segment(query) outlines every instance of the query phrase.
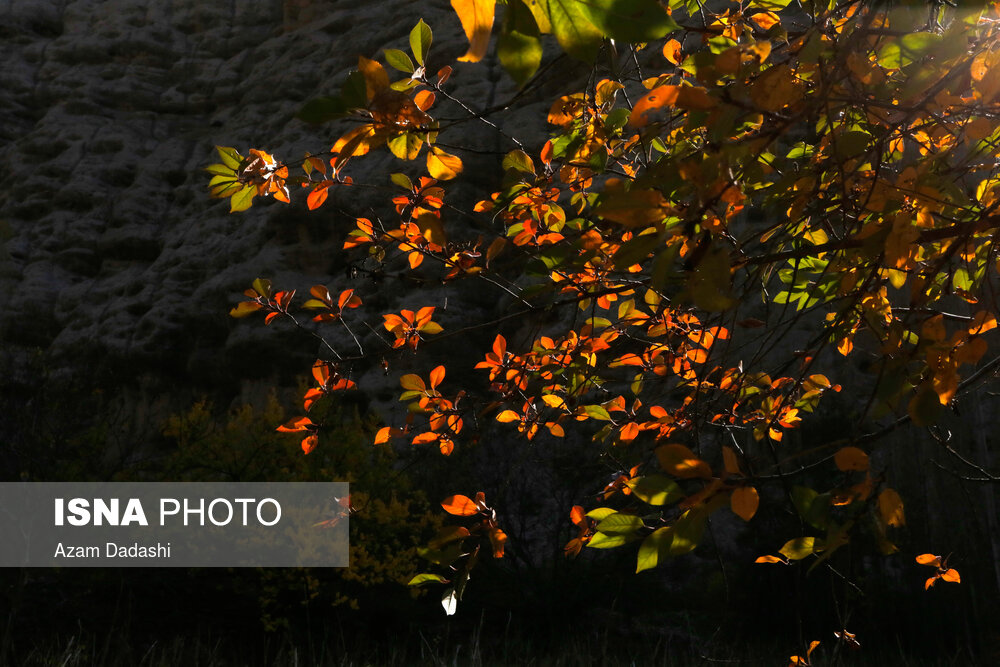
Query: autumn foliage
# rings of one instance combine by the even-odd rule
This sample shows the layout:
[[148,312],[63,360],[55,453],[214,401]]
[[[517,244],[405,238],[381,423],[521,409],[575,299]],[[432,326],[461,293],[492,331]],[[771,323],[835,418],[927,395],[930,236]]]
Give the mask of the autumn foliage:
[[[387,49],[382,62],[362,56],[337,96],[310,101],[302,117],[318,123],[341,118],[356,121],[324,151],[287,162],[262,151],[221,148],[209,187],[238,212],[267,197],[286,203],[300,192],[310,210],[323,206],[332,190],[353,188],[352,166],[373,150],[388,150],[402,165],[381,184],[391,188],[384,211],[356,218],[343,236],[343,248],[379,264],[394,263],[446,287],[473,280],[508,305],[492,320],[455,325],[496,331],[474,368],[454,368],[443,348],[425,343],[457,333],[417,289],[409,307],[365,325],[379,336],[360,342],[361,325],[347,312],[362,304],[350,285],[314,286],[305,302],[258,279],[231,315],[265,314],[265,324],[281,317],[323,335],[324,327],[345,327],[356,348],[348,352],[326,344],[300,415],[278,429],[302,434],[305,454],[322,445],[323,426],[307,416],[319,395],[355,389],[354,370],[392,355],[426,355],[429,374],[399,377],[405,410],[378,431],[375,441],[438,449],[444,457],[473,444],[483,430],[526,441],[583,436],[601,442],[623,469],[557,518],[571,535],[564,554],[619,547],[635,552],[637,573],[699,548],[711,519],[728,513],[753,527],[760,514],[792,510],[802,528],[756,562],[821,570],[862,532],[886,555],[898,550],[892,532],[905,524],[904,501],[878,457],[882,437],[905,422],[932,428],[940,414],[995,369],[997,257],[992,239],[1000,226],[1000,8],[882,7],[860,1],[791,3],[787,0],[707,3],[650,0],[509,2],[500,17],[492,1],[452,0],[470,45],[459,61],[475,63],[485,57],[494,34],[499,61],[524,91],[531,87],[549,34],[566,54],[593,67],[584,87],[552,98],[547,115],[550,139],[531,147],[491,122],[505,105],[479,111],[461,98],[463,78],[479,76],[474,65],[427,69],[433,31],[421,20],[409,35],[410,51]],[[479,559],[504,557],[503,508],[492,508],[476,489],[459,489],[441,504],[455,519],[425,550],[436,571],[415,576],[412,585],[444,584],[443,607],[452,614]],[[508,146],[498,160],[497,191],[483,193],[469,210],[450,200],[450,182],[463,174],[461,131],[435,117],[444,100]],[[793,435],[832,396],[847,389],[862,417],[845,436],[804,444]],[[916,562],[936,568],[926,585],[960,580],[944,559],[925,553]],[[868,359],[875,373],[860,384],[842,360]],[[515,324],[544,316],[536,336]],[[489,232],[470,237],[465,223],[470,216]],[[807,666],[818,640],[790,662]],[[846,629],[835,627],[837,642],[858,643]]]

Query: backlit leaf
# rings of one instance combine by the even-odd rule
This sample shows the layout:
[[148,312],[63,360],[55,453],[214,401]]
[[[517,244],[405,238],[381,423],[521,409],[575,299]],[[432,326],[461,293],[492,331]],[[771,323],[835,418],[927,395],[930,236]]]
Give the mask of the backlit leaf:
[[433,36],[431,28],[421,18],[410,33],[409,38],[411,49],[415,59],[419,65],[423,66],[426,55],[431,45]]
[[711,469],[707,463],[699,458],[686,446],[678,444],[668,444],[657,448],[655,452],[662,468],[670,474],[683,479],[694,478],[711,478]]
[[[537,4],[545,15],[561,48],[572,57],[585,62],[593,62],[604,36],[585,16],[582,11],[583,3],[579,0],[534,0],[529,6]],[[539,21],[539,26],[544,30],[545,26]]]
[[449,180],[455,178],[463,169],[462,161],[456,156],[435,147],[432,147],[427,156],[427,165],[428,173],[434,178],[440,180]]
[[463,495],[454,495],[446,498],[441,504],[445,511],[456,516],[471,516],[476,514],[480,511],[475,502],[471,499]]
[[465,62],[478,62],[485,55],[489,42],[490,33],[494,19],[495,0],[451,0],[451,5],[457,14],[470,45],[467,53],[457,60]]
[[246,210],[250,208],[253,200],[257,193],[257,188],[253,185],[246,185],[230,198],[231,205],[230,212],[238,212]]
[[448,583],[448,580],[441,576],[436,574],[426,573],[416,574],[408,583],[407,586],[420,586],[429,583]]
[[885,488],[879,495],[878,501],[879,511],[883,521],[889,526],[900,527],[905,525],[905,516],[903,503],[899,494],[894,490],[890,488]]
[[501,64],[519,86],[524,85],[539,68],[542,58],[542,45],[539,36],[539,29],[531,12],[523,2],[516,1],[508,3],[497,45],[497,54]]
[[645,42],[657,40],[680,28],[657,0],[606,0],[601,2],[580,2],[579,6],[582,14],[607,37],[620,42]]
[[675,481],[664,475],[654,474],[630,479],[626,484],[634,495],[644,502],[654,506],[660,506],[672,503],[682,498],[684,493]]
[[731,497],[731,510],[747,522],[756,514],[759,504],[759,496],[757,490],[753,487],[741,487],[734,490]]
[[813,537],[802,537],[787,541],[779,552],[790,560],[800,560],[814,553],[816,548],[816,539]]
[[608,535],[631,535],[643,527],[643,522],[639,517],[632,515],[620,513],[615,513],[606,517],[599,522],[597,526],[597,530]]
[[671,527],[660,527],[645,538],[640,546],[638,551],[636,573],[641,572],[645,570],[655,568],[661,561],[669,556],[669,550],[673,537]]

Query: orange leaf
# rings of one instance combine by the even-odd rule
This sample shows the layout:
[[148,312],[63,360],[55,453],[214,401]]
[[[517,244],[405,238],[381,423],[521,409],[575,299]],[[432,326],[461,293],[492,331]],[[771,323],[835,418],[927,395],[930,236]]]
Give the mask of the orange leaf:
[[439,438],[439,434],[432,432],[427,432],[416,435],[412,440],[412,444],[426,444],[437,441]]
[[310,426],[314,426],[313,422],[307,417],[297,417],[276,428],[277,432],[298,432],[308,430]]
[[454,448],[454,442],[448,439],[441,439],[439,442],[439,449],[442,455],[449,456],[453,452]]
[[674,476],[682,478],[711,478],[711,469],[706,462],[696,457],[692,451],[684,445],[676,444],[669,444],[657,448],[655,452],[663,469]]
[[757,24],[763,30],[769,30],[774,25],[779,23],[780,21],[779,17],[774,13],[770,11],[766,11],[755,14],[749,18],[750,20]]
[[674,106],[678,98],[679,85],[664,85],[653,89],[636,102],[630,115],[628,123],[634,127],[645,127],[650,121],[649,116],[661,108]]
[[731,510],[747,522],[755,515],[759,505],[759,497],[758,493],[754,487],[742,487],[734,490],[731,497]]
[[486,52],[494,19],[495,0],[451,0],[451,5],[459,17],[465,33],[470,43],[468,52],[457,60],[464,62],[477,62],[481,60]]
[[868,455],[860,449],[852,446],[848,446],[841,449],[835,454],[834,458],[836,466],[842,471],[863,471],[868,469],[869,465]]
[[682,59],[680,42],[674,39],[670,39],[663,47],[663,56],[670,62],[675,65],[679,65]]
[[431,371],[430,376],[430,386],[432,389],[438,386],[443,380],[445,376],[445,368],[443,365],[439,365]]
[[420,90],[414,97],[414,102],[421,111],[425,111],[432,106],[436,98],[435,94],[428,90]]
[[637,423],[633,422],[629,422],[622,427],[620,431],[619,438],[622,442],[630,442],[636,438],[639,432],[639,427]]
[[318,443],[318,436],[314,434],[302,440],[301,445],[303,452],[307,455],[314,450]]
[[512,410],[505,410],[497,415],[496,420],[505,423],[512,422],[520,420],[520,415],[516,412]]
[[787,564],[787,561],[782,558],[778,556],[768,555],[764,555],[766,556],[761,556],[756,559],[754,563],[780,563]]
[[447,497],[441,504],[444,510],[452,515],[461,516],[471,516],[478,513],[479,509],[473,500],[463,495],[455,495]]
[[706,89],[700,87],[671,85],[664,85],[653,89],[639,100],[635,105],[630,115],[628,123],[633,127],[644,127],[649,123],[654,112],[675,106],[687,110],[709,110],[715,107],[718,102],[708,94]]
[[489,533],[489,537],[494,550],[494,558],[502,558],[504,555],[505,544],[507,540],[507,536],[500,528],[492,528]]
[[309,210],[314,210],[322,205],[326,200],[328,196],[328,189],[331,183],[329,181],[314,188],[307,197],[307,205]]
[[994,315],[986,311],[977,311],[969,328],[970,335],[982,334],[997,327],[997,321]]
[[932,554],[923,554],[916,557],[916,563],[924,565],[931,565],[936,567],[940,567],[941,562],[940,557]]
[[579,526],[584,525],[585,521],[586,514],[584,509],[582,506],[576,505],[571,510],[570,517],[573,524]]
[[375,445],[382,444],[388,442],[391,434],[391,427],[386,426],[380,429],[376,434],[374,442]]
[[960,583],[961,581],[959,573],[954,569],[949,569],[941,574],[941,578],[945,581],[953,583]]

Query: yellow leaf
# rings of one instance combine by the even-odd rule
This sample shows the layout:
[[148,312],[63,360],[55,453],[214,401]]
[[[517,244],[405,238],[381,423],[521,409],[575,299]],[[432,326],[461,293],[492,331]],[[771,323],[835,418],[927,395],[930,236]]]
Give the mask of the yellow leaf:
[[759,497],[758,493],[754,487],[741,487],[733,491],[731,498],[731,510],[747,522],[755,515],[759,505]]
[[896,491],[890,488],[886,488],[880,494],[878,499],[879,511],[884,522],[889,526],[898,527],[905,525],[905,517],[902,499]]
[[434,178],[440,180],[449,180],[455,178],[458,174],[462,172],[463,167],[461,159],[438,148],[432,147],[427,156],[427,165],[428,173]]
[[457,60],[464,62],[477,62],[481,60],[486,52],[494,19],[495,0],[451,0],[451,5],[459,17],[465,33],[470,43],[467,53]]
[[835,463],[838,468],[843,471],[863,471],[868,469],[869,465],[868,455],[860,449],[852,446],[841,448],[834,456]]

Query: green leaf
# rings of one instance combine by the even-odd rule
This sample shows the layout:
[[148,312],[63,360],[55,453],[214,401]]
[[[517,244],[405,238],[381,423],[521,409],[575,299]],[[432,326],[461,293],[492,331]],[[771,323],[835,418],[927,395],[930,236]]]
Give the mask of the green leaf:
[[623,42],[645,42],[657,40],[681,28],[656,0],[605,0],[600,2],[583,1],[579,3],[581,13],[608,38]]
[[243,211],[250,208],[253,200],[257,192],[256,186],[252,185],[246,185],[238,192],[231,197],[231,207],[230,212],[236,212]]
[[884,67],[891,68],[902,68],[921,58],[926,52],[941,41],[943,35],[926,32],[915,32],[903,36],[886,44],[879,52],[877,58],[878,63]]
[[520,2],[515,1],[508,4],[497,45],[497,53],[501,64],[519,86],[523,86],[534,74],[540,65],[542,57],[542,46],[539,37],[539,28],[532,14],[526,6]]
[[662,559],[669,557],[669,551],[673,538],[673,531],[671,527],[664,527],[658,529],[644,539],[638,550],[636,573],[656,567]]
[[347,114],[348,110],[342,98],[338,97],[321,97],[310,100],[302,107],[296,115],[298,119],[311,124],[320,124],[343,116]]
[[341,99],[346,111],[358,108],[363,108],[367,106],[367,85],[364,76],[361,72],[354,70],[349,73],[341,88]]
[[384,51],[386,62],[392,67],[400,71],[412,74],[415,70],[413,63],[409,56],[403,51],[396,49],[385,49]]
[[608,516],[600,521],[597,526],[597,530],[608,535],[632,535],[644,526],[643,522],[638,516],[616,512]]
[[607,132],[612,133],[624,127],[627,123],[630,116],[630,110],[627,108],[617,108],[610,112],[605,119],[604,127]]
[[409,37],[410,46],[416,60],[419,65],[423,66],[425,57],[431,45],[433,36],[431,29],[421,18],[416,25],[411,31]]
[[217,163],[204,168],[207,172],[214,175],[235,178],[236,170],[223,164]]
[[790,560],[800,560],[814,553],[816,549],[816,538],[812,537],[801,537],[788,541],[778,552]]
[[587,547],[602,549],[615,548],[626,544],[632,540],[631,536],[621,535],[609,535],[598,531],[587,543]]
[[582,0],[537,0],[551,24],[552,31],[563,50],[571,56],[585,62],[594,62],[604,36],[586,17],[582,12],[583,4]]
[[610,421],[611,419],[610,415],[606,409],[599,405],[586,405],[581,407],[587,415],[596,420],[603,421]]
[[654,474],[628,480],[627,485],[635,496],[649,505],[660,506],[672,503],[683,497],[684,493],[676,482],[666,475]]
[[520,172],[534,174],[535,170],[532,159],[522,150],[513,150],[506,155],[502,163],[503,170],[512,169]]
[[413,190],[413,185],[411,179],[406,175],[402,173],[392,173],[390,177],[391,182],[404,189],[409,190]]
[[673,538],[669,550],[670,555],[680,555],[690,552],[700,543],[708,516],[708,512],[692,510],[686,510],[673,525]]
[[217,146],[215,147],[220,156],[224,165],[234,171],[238,170],[242,164],[243,158],[234,148]]
[[420,586],[429,583],[448,583],[448,580],[439,575],[428,573],[422,573],[416,575],[408,582],[407,586]]
[[586,516],[595,520],[599,521],[605,518],[610,515],[615,513],[615,510],[611,508],[601,507],[600,508],[596,508],[587,513]]
[[793,486],[791,492],[792,501],[800,517],[809,524],[818,529],[825,529],[828,523],[830,511],[830,503],[831,497],[829,493],[819,494],[813,489],[801,486]]
[[749,7],[754,9],[758,9],[777,12],[786,7],[792,0],[751,0]]

